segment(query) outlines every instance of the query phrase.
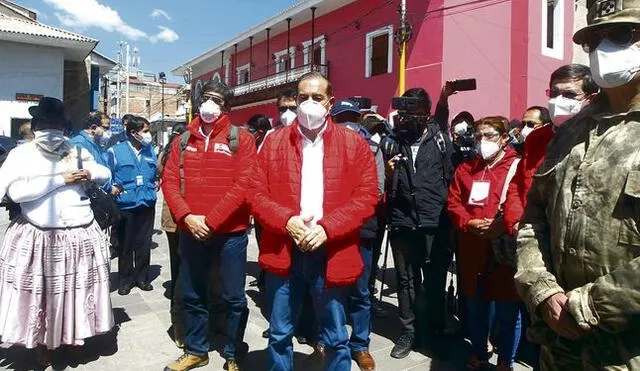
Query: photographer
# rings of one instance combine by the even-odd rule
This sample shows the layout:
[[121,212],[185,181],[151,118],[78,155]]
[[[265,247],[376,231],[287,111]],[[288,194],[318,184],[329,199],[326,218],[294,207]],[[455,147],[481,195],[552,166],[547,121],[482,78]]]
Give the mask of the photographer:
[[[444,293],[448,251],[448,222],[443,213],[453,169],[451,162],[452,146],[447,132],[430,116],[431,102],[428,94],[421,88],[407,90],[402,98],[395,98],[393,106],[398,112],[393,135],[383,145],[391,176],[391,190],[389,194],[389,221],[391,229],[390,238],[398,285],[399,314],[403,330],[390,355],[395,358],[405,358],[414,345],[423,345],[425,333],[439,334],[444,327]],[[428,305],[429,327],[424,320],[424,314],[416,315],[418,310]],[[431,338],[433,344],[438,344],[437,339]],[[419,297],[423,291],[426,297]]]

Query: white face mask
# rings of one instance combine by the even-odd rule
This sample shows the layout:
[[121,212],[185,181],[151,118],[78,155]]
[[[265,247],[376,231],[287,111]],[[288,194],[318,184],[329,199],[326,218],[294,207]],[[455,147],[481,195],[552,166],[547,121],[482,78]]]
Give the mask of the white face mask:
[[561,95],[550,99],[548,103],[549,110],[554,126],[559,126],[569,119],[577,114],[581,110],[583,103],[583,101],[567,98]]
[[328,111],[326,107],[323,104],[310,99],[301,103],[298,108],[297,118],[300,124],[304,127],[310,130],[314,130],[320,128],[326,122],[326,118]]
[[140,137],[140,139],[138,139],[140,143],[143,147],[146,147],[152,144],[152,136],[150,132],[145,132],[147,133],[138,133],[138,134]]
[[211,100],[208,100],[200,106],[200,116],[205,123],[211,123],[217,120],[220,116],[222,112],[221,107],[215,103]]
[[485,161],[493,158],[500,150],[501,149],[499,144],[495,142],[486,140],[482,140],[479,145],[478,152],[479,153],[480,153],[482,157]]
[[624,46],[618,45],[607,39],[603,39],[595,50],[589,54],[592,75],[595,82],[602,88],[613,88],[625,85],[631,81],[640,70],[640,47],[634,45]]
[[526,126],[525,125],[521,131],[521,135],[526,139],[527,136],[531,134],[531,133],[536,129]]
[[44,130],[39,130],[34,133],[34,143],[46,152],[55,153],[66,150],[67,145],[67,139],[64,135],[64,131],[55,129],[42,129]]
[[280,118],[280,122],[285,126],[289,126],[292,124],[296,117],[296,113],[288,109],[283,113],[281,114]]

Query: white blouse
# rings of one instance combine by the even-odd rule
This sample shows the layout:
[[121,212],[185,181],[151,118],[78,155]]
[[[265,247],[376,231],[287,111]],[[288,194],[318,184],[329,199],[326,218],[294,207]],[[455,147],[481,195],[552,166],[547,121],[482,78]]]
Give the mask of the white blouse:
[[[0,170],[0,198],[6,194],[15,202],[20,204],[22,211],[22,216],[31,223],[41,228],[70,228],[86,225],[92,222],[94,217],[86,193],[80,184],[65,185],[63,173],[70,171],[77,170],[77,153],[74,147],[69,154],[61,160],[44,154],[38,150],[34,143],[30,142],[19,146],[11,151]],[[96,163],[88,151],[82,151],[83,168],[89,171],[93,182],[103,186],[112,177],[109,169]]]

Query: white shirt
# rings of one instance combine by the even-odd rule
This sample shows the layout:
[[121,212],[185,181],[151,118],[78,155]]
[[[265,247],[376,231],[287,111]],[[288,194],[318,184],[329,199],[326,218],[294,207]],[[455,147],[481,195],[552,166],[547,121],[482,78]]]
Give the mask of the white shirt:
[[[0,198],[6,194],[15,202],[20,204],[23,217],[32,224],[41,228],[70,228],[86,225],[92,222],[94,218],[90,205],[90,201],[80,184],[66,185],[62,174],[68,171],[77,170],[77,154],[75,148],[71,149],[70,154],[62,160],[45,157],[37,148],[34,143],[30,142],[20,146],[11,151],[0,170]],[[96,163],[88,151],[82,151],[83,167],[91,173],[92,181],[100,185],[104,184],[112,178],[109,169]]]
[[318,221],[322,219],[323,215],[324,187],[323,161],[324,157],[324,143],[323,136],[326,127],[319,133],[313,142],[300,132],[302,144],[301,188],[300,210],[301,209],[300,215],[304,218],[311,216],[314,219],[306,225],[311,227],[316,225]]

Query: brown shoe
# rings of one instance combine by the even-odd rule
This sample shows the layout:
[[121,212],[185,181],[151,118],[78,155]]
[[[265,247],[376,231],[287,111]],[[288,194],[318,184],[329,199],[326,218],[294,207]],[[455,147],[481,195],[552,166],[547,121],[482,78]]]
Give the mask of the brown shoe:
[[227,360],[225,366],[225,370],[230,371],[241,371],[241,370],[237,362],[233,360]]
[[209,362],[208,355],[200,356],[185,353],[176,360],[165,367],[164,371],[185,371],[200,367],[206,366]]
[[375,371],[375,362],[372,356],[368,350],[363,351],[355,352],[351,355],[358,365],[361,371]]

